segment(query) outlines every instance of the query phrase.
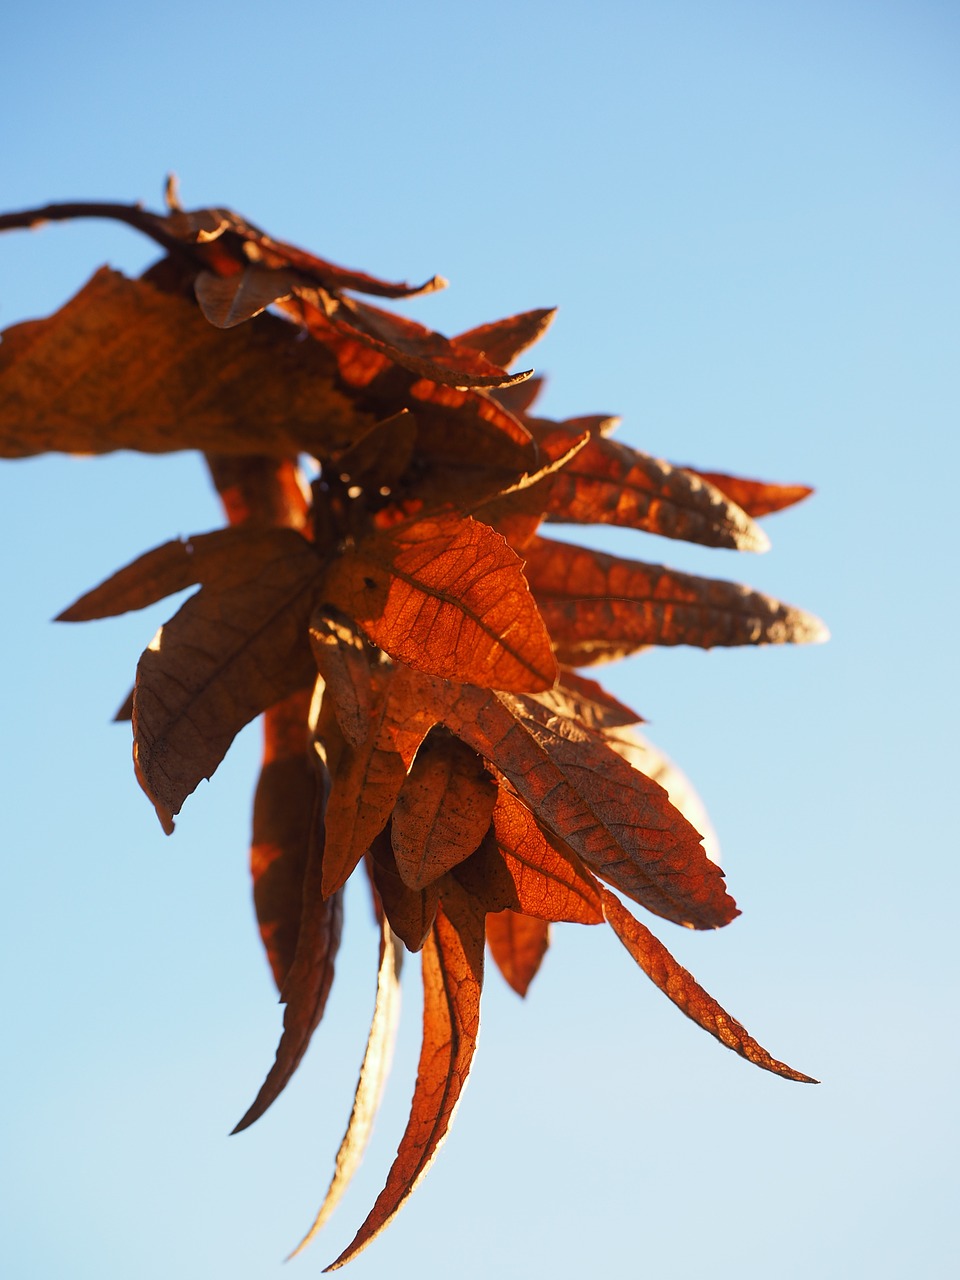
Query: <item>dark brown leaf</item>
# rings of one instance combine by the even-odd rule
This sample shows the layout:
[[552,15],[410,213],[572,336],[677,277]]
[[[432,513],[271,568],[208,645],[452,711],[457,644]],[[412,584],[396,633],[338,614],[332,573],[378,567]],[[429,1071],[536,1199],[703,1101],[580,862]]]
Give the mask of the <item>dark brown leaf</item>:
[[309,543],[291,530],[273,530],[270,537],[262,532],[260,554],[246,556],[247,580],[220,590],[203,586],[158,633],[138,663],[133,712],[134,756],[138,777],[168,831],[172,828],[171,818],[202,779],[211,776],[238,731],[255,716],[313,682],[315,670],[306,637],[315,597],[318,561]]
[[439,889],[437,883],[433,883],[420,890],[409,889],[400,876],[391,844],[389,823],[387,828],[372,841],[370,862],[374,885],[380,897],[385,915],[394,931],[408,950],[415,953],[422,949],[433,925],[439,902]]
[[217,328],[228,329],[249,320],[280,300],[290,296],[300,281],[294,271],[273,270],[249,264],[236,274],[222,277],[209,271],[202,271],[195,279],[195,293],[201,310],[206,319]]
[[760,1067],[788,1079],[800,1082],[813,1083],[817,1081],[776,1060],[749,1035],[740,1023],[731,1017],[693,978],[670,954],[660,941],[627,911],[613,894],[604,889],[602,893],[604,910],[607,920],[631,955],[659,989],[690,1018],[730,1049]]
[[298,342],[295,326],[267,314],[229,333],[212,328],[189,300],[103,268],[76,297],[48,319],[6,332],[0,348],[0,456],[19,457],[50,451],[102,453],[129,448],[151,453],[191,448],[228,454],[296,454],[304,450],[322,457],[343,449],[371,426],[374,418],[358,411],[336,386],[336,364],[319,344]]
[[554,541],[536,538],[525,549],[526,575],[552,638],[558,661],[575,667],[624,656],[645,646],[688,644],[705,648],[747,644],[818,643],[828,638],[824,625],[811,614],[735,583],[703,578]]
[[454,880],[448,878],[448,886],[423,953],[424,1013],[423,1041],[410,1116],[384,1189],[351,1244],[327,1270],[337,1269],[355,1256],[388,1225],[426,1173],[450,1127],[471,1066],[477,1042],[483,971],[484,928],[482,915]]
[[325,580],[326,599],[357,620],[371,640],[394,658],[427,673],[491,688],[531,690],[550,688],[557,673],[549,639],[523,577],[521,561],[496,531],[470,518],[440,515],[432,519],[418,520],[366,538],[344,553],[332,566]]
[[294,960],[303,906],[303,886],[310,846],[322,794],[322,783],[316,759],[308,752],[310,691],[300,691],[265,712],[263,761],[254,799],[253,830],[250,858],[255,908],[261,937],[278,988],[282,988]]
[[310,641],[317,667],[326,687],[324,695],[331,700],[338,725],[348,744],[354,748],[361,748],[369,730],[371,713],[371,667],[366,645],[350,619],[328,606],[322,606],[314,611],[310,621]]

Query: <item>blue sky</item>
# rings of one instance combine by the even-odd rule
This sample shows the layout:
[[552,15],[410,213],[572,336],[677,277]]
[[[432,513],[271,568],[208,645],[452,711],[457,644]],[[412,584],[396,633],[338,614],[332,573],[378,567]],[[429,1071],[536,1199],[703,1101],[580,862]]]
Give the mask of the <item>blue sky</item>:
[[[164,173],[176,170],[186,205],[223,204],[320,255],[394,279],[447,275],[452,288],[404,309],[447,333],[538,305],[561,309],[532,360],[549,379],[543,409],[558,416],[601,411],[623,415],[622,439],[670,460],[818,487],[816,498],[767,522],[774,549],[755,558],[611,532],[595,544],[765,589],[826,618],[834,639],[816,649],[649,653],[601,673],[694,780],[720,833],[729,885],[745,914],[726,930],[703,936],[658,926],[662,939],[770,1050],[824,1083],[798,1087],[756,1071],[682,1019],[602,931],[563,926],[525,1003],[490,972],[479,1056],[453,1135],[410,1205],[348,1273],[362,1277],[647,1275],[946,1277],[956,1274],[956,961],[948,906],[957,890],[955,588],[960,255],[957,242],[960,15],[947,3],[495,3],[469,10],[424,3],[123,6],[23,6],[5,22],[1,153],[8,210],[67,197],[159,201]],[[198,458],[49,458],[0,466],[6,923],[0,941],[6,1044],[0,1063],[0,1271],[29,1280],[314,1275],[348,1242],[383,1182],[410,1102],[418,1039],[417,964],[408,964],[403,1027],[385,1107],[361,1176],[311,1252],[281,1269],[322,1195],[349,1106],[372,1002],[377,948],[362,893],[350,899],[344,953],[326,1020],[288,1093],[249,1133],[227,1138],[272,1060],[280,1017],[253,923],[245,865],[258,739],[248,730],[166,839],[131,775],[128,730],[110,724],[142,649],[171,608],[83,627],[52,626],[48,619],[114,568],[169,537],[213,528],[220,517]],[[0,326],[54,310],[104,261],[134,273],[152,260],[151,247],[121,227],[92,222],[0,237]]]

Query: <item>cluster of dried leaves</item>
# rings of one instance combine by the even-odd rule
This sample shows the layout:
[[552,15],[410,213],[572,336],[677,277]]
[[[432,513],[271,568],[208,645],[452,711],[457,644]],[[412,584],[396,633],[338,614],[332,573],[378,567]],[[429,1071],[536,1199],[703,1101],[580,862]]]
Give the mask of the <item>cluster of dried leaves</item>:
[[130,705],[137,776],[168,833],[186,797],[215,770],[240,728],[262,714],[266,744],[254,809],[251,862],[259,927],[286,1013],[276,1060],[238,1130],[259,1118],[291,1078],[325,1009],[341,934],[343,885],[357,869],[369,882],[381,934],[375,1014],[351,1117],[328,1194],[307,1240],[328,1217],[362,1155],[384,1081],[396,1019],[400,948],[422,953],[424,1037],[409,1121],[381,1196],[334,1268],[348,1261],[390,1221],[430,1164],[451,1123],[477,1043],[485,943],[511,987],[524,995],[545,953],[552,921],[610,925],[653,982],[694,1021],[751,1062],[792,1080],[809,1079],[772,1058],[684,970],[611,889],[670,922],[702,930],[725,925],[738,913],[668,763],[629,727],[641,719],[575,669],[657,645],[728,645],[818,641],[826,633],[811,615],[745,588],[541,537],[544,522],[615,524],[717,547],[762,551],[768,541],[754,519],[800,500],[809,491],[672,466],[609,438],[616,420],[595,416],[556,422],[532,414],[538,380],[505,371],[548,326],[552,312],[533,311],[447,338],[353,296],[400,298],[440,287],[438,278],[417,289],[345,270],[274,239],[225,209],[184,212],[171,192],[166,216],[116,205],[59,205],[0,218],[0,229],[84,215],[120,218],[159,242],[166,255],[139,280],[103,268],[55,315],[7,329],[0,346],[0,453],[203,450],[226,511],[228,527],[166,544],[143,555],[64,611],[63,621],[91,620],[141,608],[192,585],[200,586],[143,652]]

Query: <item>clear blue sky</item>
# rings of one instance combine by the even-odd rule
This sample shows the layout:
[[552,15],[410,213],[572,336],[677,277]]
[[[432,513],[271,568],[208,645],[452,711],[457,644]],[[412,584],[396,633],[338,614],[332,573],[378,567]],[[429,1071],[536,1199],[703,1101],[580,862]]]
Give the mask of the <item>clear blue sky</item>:
[[[817,486],[816,498],[767,522],[774,550],[751,558],[624,534],[603,545],[696,571],[743,580],[824,616],[834,640],[817,649],[652,653],[607,671],[608,684],[649,717],[652,735],[694,779],[719,829],[730,886],[745,914],[726,930],[696,937],[664,924],[659,935],[772,1052],[825,1082],[804,1088],[759,1073],[692,1026],[648,984],[610,934],[564,926],[525,1004],[491,970],[478,1061],[449,1144],[396,1224],[350,1268],[351,1277],[737,1277],[947,1277],[957,1274],[956,941],[956,482],[958,455],[960,12],[948,3],[635,2],[440,4],[59,5],[39,2],[6,15],[0,102],[4,208],[69,197],[159,201],[164,172],[176,170],[187,205],[228,204],[273,232],[339,262],[395,278],[450,277],[452,288],[406,309],[448,333],[534,306],[559,305],[559,319],[533,358],[549,379],[548,413],[619,412],[623,439],[671,460]],[[48,622],[79,593],[149,546],[218,522],[201,461],[185,454],[164,460],[50,458],[0,466],[5,924],[0,934],[4,1046],[0,1061],[0,1272],[14,1280],[258,1280],[319,1273],[351,1237],[383,1182],[410,1102],[419,1027],[417,965],[410,963],[397,1062],[373,1146],[356,1185],[309,1254],[281,1269],[323,1192],[351,1098],[373,995],[376,945],[363,895],[350,899],[345,950],[326,1021],[288,1092],[248,1134],[227,1138],[272,1060],[280,1016],[253,924],[245,862],[258,739],[247,731],[166,839],[131,775],[128,730],[108,723],[165,609],[80,628]],[[54,310],[103,262],[137,272],[153,254],[124,229],[95,223],[0,238],[0,326]]]

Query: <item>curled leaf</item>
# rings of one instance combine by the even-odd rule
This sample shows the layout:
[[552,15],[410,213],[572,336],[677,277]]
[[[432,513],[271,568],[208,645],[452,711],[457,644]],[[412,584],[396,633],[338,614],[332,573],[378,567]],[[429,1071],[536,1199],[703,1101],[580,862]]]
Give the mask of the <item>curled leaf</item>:
[[423,1040],[410,1116],[383,1191],[352,1242],[327,1270],[337,1269],[354,1257],[389,1224],[430,1167],[450,1127],[471,1066],[477,1042],[483,973],[484,930],[482,913],[454,881],[449,881],[436,920],[424,947],[422,964],[424,993]]

